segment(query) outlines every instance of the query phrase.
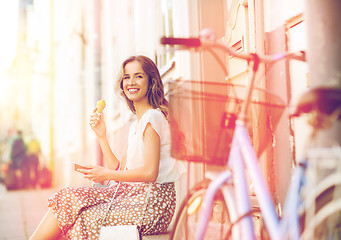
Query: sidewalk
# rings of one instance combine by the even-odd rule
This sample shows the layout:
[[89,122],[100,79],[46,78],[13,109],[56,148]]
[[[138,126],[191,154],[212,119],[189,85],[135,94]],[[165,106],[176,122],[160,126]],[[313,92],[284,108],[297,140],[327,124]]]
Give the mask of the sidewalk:
[[[0,184],[0,240],[24,240],[28,239],[38,225],[48,209],[47,206],[47,198],[51,196],[57,189],[28,190],[7,191],[5,187]],[[165,235],[153,236],[146,236],[141,240],[168,240],[170,235],[166,234]]]
[[3,185],[0,185],[0,240],[23,240],[28,239],[33,232],[48,209],[47,206],[47,198],[52,195],[55,191],[55,189],[31,190],[25,190],[7,191]]

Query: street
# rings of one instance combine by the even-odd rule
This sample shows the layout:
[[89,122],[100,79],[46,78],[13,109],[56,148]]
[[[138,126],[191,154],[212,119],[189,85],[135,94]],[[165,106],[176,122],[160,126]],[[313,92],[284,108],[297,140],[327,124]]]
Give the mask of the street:
[[7,191],[3,185],[0,185],[0,240],[23,240],[28,239],[39,223],[42,218],[45,214],[47,210],[47,198],[52,195],[55,191],[55,189],[29,190],[25,190]]

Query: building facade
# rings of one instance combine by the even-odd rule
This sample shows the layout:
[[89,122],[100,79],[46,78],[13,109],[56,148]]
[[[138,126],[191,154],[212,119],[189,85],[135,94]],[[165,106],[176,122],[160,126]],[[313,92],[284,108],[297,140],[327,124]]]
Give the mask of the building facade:
[[[218,52],[228,70],[227,77],[210,52],[182,51],[173,52],[160,44],[160,38],[164,36],[185,37],[198,36],[202,29],[209,28],[220,38],[240,52],[251,52],[259,54],[273,54],[286,51],[306,50],[306,24],[304,16],[304,2],[277,0],[186,0],[131,0],[121,1],[117,0],[57,1],[35,0],[28,11],[28,25],[29,47],[37,49],[38,54],[35,61],[35,71],[32,78],[32,110],[30,115],[33,131],[41,138],[45,160],[54,172],[54,186],[75,186],[92,184],[72,170],[72,161],[88,164],[102,164],[101,155],[95,136],[88,125],[88,119],[98,99],[106,99],[107,106],[104,112],[110,144],[115,154],[120,158],[127,142],[127,130],[134,117],[120,97],[115,92],[114,87],[122,61],[131,55],[143,54],[156,61],[168,91],[168,81],[176,79],[241,84],[247,84],[249,68],[246,62]],[[295,158],[301,156],[305,130],[304,123],[289,121],[287,108],[279,120],[277,130],[269,135],[264,123],[266,116],[252,112],[252,138],[270,142],[260,158],[260,163],[269,183],[276,203],[283,204]],[[284,61],[271,66],[263,64],[260,68],[256,86],[270,90],[281,97],[286,105],[296,102],[298,97],[310,85],[306,63]],[[221,167],[187,164],[190,176],[189,183],[185,177],[180,184],[181,197],[185,194],[187,188],[204,178],[205,170],[212,168],[221,169]],[[215,113],[220,109],[208,107],[203,111],[205,123],[198,122],[198,128],[205,136],[216,123]],[[260,141],[255,140],[254,145],[261,145]]]

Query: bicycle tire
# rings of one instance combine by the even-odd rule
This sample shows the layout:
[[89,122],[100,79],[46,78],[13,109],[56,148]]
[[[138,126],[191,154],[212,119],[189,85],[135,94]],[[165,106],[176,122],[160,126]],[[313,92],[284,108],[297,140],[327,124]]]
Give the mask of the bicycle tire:
[[[301,239],[329,239],[327,240],[341,239],[341,195],[340,191],[341,187],[341,182],[336,182],[326,187],[322,191],[317,193],[312,200],[310,199],[310,204],[306,204],[300,216]],[[313,214],[310,214],[309,211],[313,211]]]
[[[199,219],[201,216],[201,203],[202,203],[208,187],[211,181],[206,179],[195,185],[190,191],[182,203],[177,214],[174,225],[171,232],[170,237],[171,240],[193,240],[196,236],[196,227],[198,227]],[[214,201],[217,206],[221,205],[220,208],[212,210],[211,217],[204,239],[207,240],[218,240],[222,239],[227,240],[231,238],[232,227],[239,223],[231,223],[227,204],[221,190],[218,190],[215,196]],[[252,216],[255,224],[256,238],[263,240],[269,239],[269,237],[262,219],[260,211],[258,208],[253,207],[253,209],[250,213]],[[201,199],[199,205],[191,215],[188,214],[188,206],[192,207],[192,203],[197,199]],[[220,213],[216,211],[220,209]]]
[[[196,229],[199,223],[199,219],[201,216],[202,202],[206,193],[207,188],[210,182],[210,181],[206,179],[196,185],[191,189],[182,203],[179,209],[173,228],[171,232],[170,239],[175,240],[191,240],[195,239],[196,235]],[[204,240],[215,240],[224,239],[225,236],[229,228],[230,224],[226,203],[220,189],[216,194],[214,199],[215,205],[212,211],[210,220],[206,234]]]

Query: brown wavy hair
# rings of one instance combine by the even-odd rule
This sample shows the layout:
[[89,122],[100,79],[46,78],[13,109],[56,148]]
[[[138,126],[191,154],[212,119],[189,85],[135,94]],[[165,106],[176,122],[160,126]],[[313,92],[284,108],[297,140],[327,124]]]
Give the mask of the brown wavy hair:
[[127,59],[122,63],[121,68],[120,74],[117,83],[117,88],[119,89],[121,96],[123,96],[127,103],[131,111],[136,115],[136,109],[135,109],[133,101],[129,100],[125,94],[123,90],[123,79],[125,66],[129,63],[134,61],[138,61],[140,63],[143,70],[148,76],[148,88],[147,95],[149,104],[155,109],[158,108],[160,109],[166,118],[168,118],[168,102],[164,96],[164,88],[158,68],[155,64],[151,59],[147,57],[142,55],[132,56]]

